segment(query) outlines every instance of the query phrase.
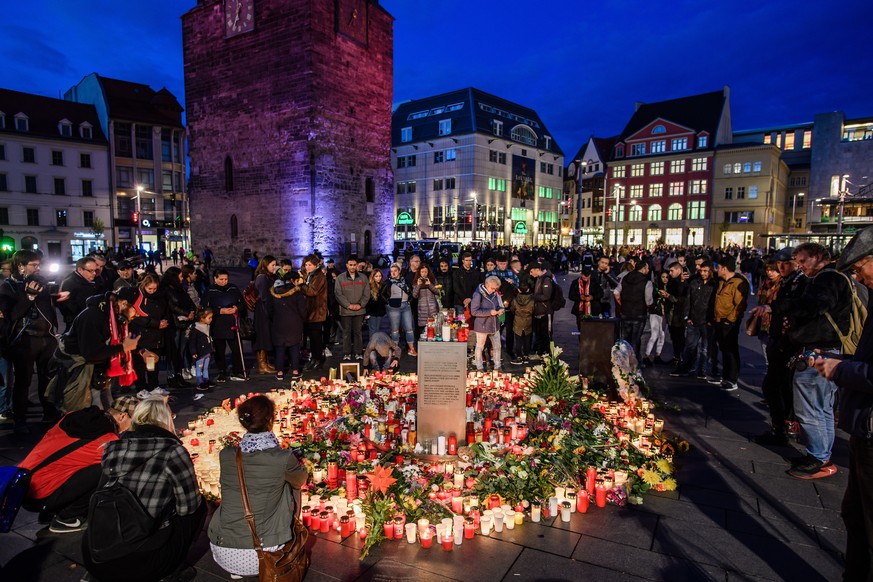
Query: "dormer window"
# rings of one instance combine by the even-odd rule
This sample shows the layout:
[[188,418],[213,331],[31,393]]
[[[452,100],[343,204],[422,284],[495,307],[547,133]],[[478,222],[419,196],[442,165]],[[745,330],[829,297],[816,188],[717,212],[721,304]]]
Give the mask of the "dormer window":
[[58,130],[61,136],[66,137],[72,137],[72,123],[66,119],[62,119],[58,124]]
[[545,148],[546,150],[550,150],[551,148],[551,141],[552,141],[550,136],[544,136],[545,144]]
[[618,158],[623,158],[625,149],[623,144],[620,144],[615,146],[615,157]]
[[698,137],[698,141],[697,146],[699,149],[706,148],[708,144],[708,135],[699,135]]
[[442,136],[450,135],[452,131],[452,126],[451,119],[445,119],[439,121],[439,135]]
[[537,135],[530,129],[528,127],[519,125],[513,128],[511,132],[511,139],[518,142],[532,146],[537,146]]
[[496,136],[503,136],[503,122],[498,120],[492,120],[493,134]]
[[90,123],[84,122],[79,125],[79,134],[81,138],[89,140],[93,139],[93,128]]
[[15,127],[16,131],[25,132],[29,132],[29,120],[28,116],[22,113],[18,113],[15,117]]

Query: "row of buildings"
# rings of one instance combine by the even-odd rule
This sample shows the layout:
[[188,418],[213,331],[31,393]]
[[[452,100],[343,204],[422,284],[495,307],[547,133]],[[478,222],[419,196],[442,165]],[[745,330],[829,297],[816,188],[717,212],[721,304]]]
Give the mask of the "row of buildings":
[[472,88],[403,103],[394,109],[391,155],[395,178],[395,239],[442,238],[466,242],[479,239],[493,244],[688,245],[773,247],[813,238],[833,242],[873,222],[873,119],[848,119],[840,112],[822,113],[809,123],[752,130],[733,131],[728,86],[719,91],[649,104],[639,103],[620,135],[605,138],[591,137],[565,165],[563,153],[536,111]]
[[185,131],[181,118],[182,108],[174,96],[165,89],[154,91],[149,86],[90,74],[68,90],[62,100],[0,88],[0,254],[6,256],[18,249],[39,249],[51,259],[76,260],[95,249],[137,247],[169,253],[176,247],[189,248],[186,182]]

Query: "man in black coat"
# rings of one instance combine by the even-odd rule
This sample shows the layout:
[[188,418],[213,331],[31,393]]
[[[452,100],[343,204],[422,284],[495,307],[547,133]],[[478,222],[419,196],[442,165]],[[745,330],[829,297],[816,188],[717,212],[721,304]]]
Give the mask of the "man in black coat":
[[84,257],[76,262],[75,270],[64,279],[60,288],[62,292],[68,292],[68,298],[58,306],[68,329],[77,315],[85,309],[87,299],[99,293],[95,281],[98,272],[97,263],[93,257]]
[[0,284],[0,308],[9,330],[9,343],[5,354],[13,364],[14,377],[13,392],[13,416],[16,432],[27,432],[26,420],[31,382],[35,366],[38,378],[38,396],[43,409],[43,421],[53,421],[57,419],[57,411],[44,394],[49,381],[49,364],[57,346],[55,335],[58,331],[57,314],[55,308],[55,299],[61,304],[68,297],[68,293],[57,293],[54,298],[46,281],[40,277],[41,257],[35,251],[21,250],[12,255],[12,275]]
[[216,269],[214,276],[214,284],[207,289],[202,301],[202,306],[213,309],[214,317],[210,332],[214,342],[216,362],[220,372],[215,382],[222,383],[227,382],[227,363],[225,357],[226,351],[229,346],[232,356],[232,368],[229,378],[234,381],[245,381],[245,370],[237,330],[237,318],[246,317],[245,305],[242,293],[235,285],[229,282],[229,273],[223,269]]
[[631,344],[637,357],[638,361],[642,362],[641,353],[641,338],[649,307],[654,302],[653,285],[649,275],[650,267],[646,261],[638,261],[633,271],[624,276],[614,292],[615,297],[622,310],[621,333],[624,340]]
[[617,279],[612,275],[609,258],[605,256],[598,258],[596,268],[591,275],[591,313],[593,316],[608,315],[611,311],[611,298],[614,290],[618,285]]

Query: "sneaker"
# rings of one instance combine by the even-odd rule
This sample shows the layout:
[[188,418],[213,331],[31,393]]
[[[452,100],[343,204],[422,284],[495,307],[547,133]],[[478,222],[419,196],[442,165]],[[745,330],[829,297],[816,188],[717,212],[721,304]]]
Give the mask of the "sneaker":
[[349,355],[345,355],[342,357],[342,361],[351,361],[352,359],[353,358]]
[[412,357],[417,357],[417,355],[418,355],[416,350],[413,346],[409,346],[408,351],[408,355]]
[[688,372],[683,370],[679,368],[675,368],[674,370],[669,373],[669,376],[674,377],[683,377],[688,376]]
[[539,361],[542,359],[540,355],[538,354],[531,354],[529,357],[529,361]]
[[292,371],[290,374],[290,379],[293,380],[298,380],[302,378],[302,374],[298,371]]
[[722,384],[722,380],[720,377],[707,375],[705,378],[705,381],[710,384],[716,385],[720,385]]
[[696,379],[703,380],[705,381],[707,378],[706,374],[701,370],[700,370],[696,372]]
[[324,357],[332,357],[332,352],[328,349],[330,348],[325,347],[324,350],[323,355],[324,353]]
[[191,374],[189,370],[185,369],[183,369],[181,373],[182,378],[187,381],[191,381],[195,379],[195,376]]
[[281,382],[282,381],[284,380],[284,373],[280,371],[276,373],[276,380]]
[[724,391],[734,391],[738,389],[738,384],[734,382],[724,381],[721,385],[721,389]]
[[788,437],[796,440],[799,438],[801,431],[799,423],[796,421],[786,421],[786,429],[785,431]]
[[216,382],[219,383],[226,383],[227,381],[227,376],[224,374],[218,374],[220,375],[216,378]]
[[232,374],[228,378],[232,381],[238,382],[242,382],[246,381],[246,377],[242,375],[235,373],[230,373]]
[[205,381],[196,386],[196,391],[201,392],[207,392],[211,389],[210,388],[208,381]]
[[529,365],[530,361],[529,357],[525,356],[523,358],[523,364],[527,365],[528,363]]
[[363,355],[361,354],[357,354],[354,359],[357,361],[363,361]]
[[4,424],[12,421],[12,418],[11,413],[5,412],[4,413],[0,413],[0,424]]
[[523,358],[516,357],[516,358],[511,359],[510,362],[513,365],[522,365],[523,363]]
[[808,455],[803,461],[785,472],[790,476],[800,479],[809,480],[827,477],[837,473],[837,469],[830,460],[823,462],[814,457]]
[[59,534],[77,532],[85,529],[87,523],[83,520],[78,518],[68,519],[63,519],[59,517],[55,517],[52,521],[48,531]]

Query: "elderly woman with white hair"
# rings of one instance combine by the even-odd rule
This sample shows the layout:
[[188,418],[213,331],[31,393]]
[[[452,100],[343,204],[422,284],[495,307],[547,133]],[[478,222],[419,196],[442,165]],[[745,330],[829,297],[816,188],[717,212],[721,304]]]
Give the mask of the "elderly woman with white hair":
[[503,315],[505,311],[502,299],[498,291],[502,282],[497,276],[489,276],[474,292],[470,306],[473,323],[473,330],[476,334],[476,344],[474,361],[477,371],[484,371],[483,352],[486,342],[490,337],[494,370],[499,370],[501,366],[501,351],[500,322],[498,318]]

